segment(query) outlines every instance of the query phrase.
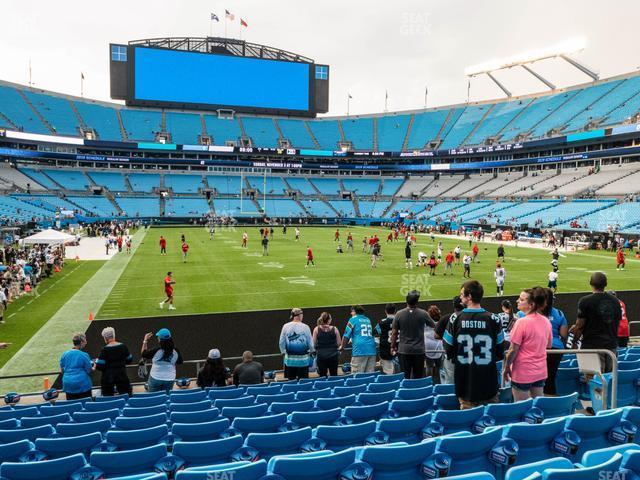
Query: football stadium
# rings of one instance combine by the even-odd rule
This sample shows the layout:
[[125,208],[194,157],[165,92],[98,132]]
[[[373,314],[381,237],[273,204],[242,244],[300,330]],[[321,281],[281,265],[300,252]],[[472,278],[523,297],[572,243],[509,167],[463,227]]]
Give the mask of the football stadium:
[[[71,0],[69,10],[8,2],[0,44],[7,56],[0,82],[0,480],[130,479],[287,480],[465,479],[484,480],[640,480],[640,70],[634,45],[640,9],[631,1],[603,9],[594,3],[523,2],[517,19],[511,4],[496,0],[479,6],[461,1],[444,4],[411,1],[313,5],[303,12],[297,2],[197,2],[176,6],[164,1],[97,6],[93,14]],[[367,29],[348,23],[361,15]]]

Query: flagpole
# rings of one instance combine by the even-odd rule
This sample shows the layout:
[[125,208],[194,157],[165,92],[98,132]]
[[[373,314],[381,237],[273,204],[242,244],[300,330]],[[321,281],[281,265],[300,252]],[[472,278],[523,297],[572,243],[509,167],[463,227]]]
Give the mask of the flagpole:
[[351,97],[350,94],[348,94],[347,99],[347,110],[346,115],[349,116],[350,110],[350,101]]
[[425,110],[427,108],[428,92],[428,87],[425,87],[424,105]]
[[471,86],[470,80],[470,76],[468,79],[467,96],[467,104],[469,103],[470,97],[470,84]]
[[31,87],[33,85],[32,80],[32,70],[31,59],[29,59],[29,86]]
[[81,97],[85,96],[84,95],[84,76],[82,72],[81,73]]
[[387,112],[388,110],[388,91],[385,91],[385,97],[384,112]]

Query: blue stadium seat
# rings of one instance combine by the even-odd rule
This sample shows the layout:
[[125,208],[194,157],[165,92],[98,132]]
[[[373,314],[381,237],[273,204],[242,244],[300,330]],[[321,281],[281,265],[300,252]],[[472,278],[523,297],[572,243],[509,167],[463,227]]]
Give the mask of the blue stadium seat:
[[636,451],[627,451],[623,457],[623,462],[622,464],[623,472],[625,472],[625,478],[629,478],[632,480],[638,480],[640,477],[640,454]]
[[388,435],[388,440],[390,443],[397,442],[405,442],[411,444],[416,443],[422,440],[422,430],[431,422],[431,413],[425,413],[421,415],[410,417],[383,419],[378,422],[378,430]]
[[418,379],[406,379],[402,380],[401,387],[403,389],[426,388],[424,387],[434,386],[432,377],[425,377]]
[[402,400],[410,400],[424,398],[433,396],[433,386],[425,386],[427,387],[411,388],[401,388],[397,390],[396,397]]
[[112,480],[167,480],[167,475],[163,473],[147,473],[149,474],[130,475],[122,477],[121,476],[117,477],[113,477]]
[[18,462],[21,456],[34,448],[33,443],[25,439],[26,440],[15,441],[17,442],[6,443],[0,444],[0,464],[7,462]]
[[344,383],[344,386],[350,387],[353,386],[367,385],[373,381],[375,380],[373,378],[363,377],[354,377],[352,378],[347,378]]
[[277,432],[280,426],[282,426],[287,420],[287,413],[283,413],[255,418],[246,418],[236,417],[230,426],[243,434],[255,432],[258,433],[266,433]]
[[90,465],[97,469],[106,476],[102,478],[109,478],[118,476],[131,475],[153,472],[157,463],[167,456],[167,450],[165,445],[154,445],[149,447],[132,450],[111,452],[93,452],[90,457]]
[[94,422],[100,420],[106,419],[113,420],[119,416],[120,416],[120,409],[111,409],[109,410],[93,412],[75,412],[71,415],[74,422],[82,423],[87,422]]
[[37,407],[30,407],[26,408],[17,409],[9,408],[0,410],[0,420],[19,419],[23,417],[37,416],[39,412]]
[[513,439],[518,446],[518,453],[514,465],[522,465],[539,461],[555,456],[567,453],[573,448],[573,444],[568,443],[567,440],[572,440],[571,434],[567,439],[567,434],[563,435],[565,424],[564,419],[557,419],[539,424],[532,424],[520,423],[508,425],[503,428],[503,437]]
[[434,453],[436,446],[436,441],[429,441],[412,445],[404,445],[400,444],[394,445],[372,446],[361,449],[357,455],[358,459],[365,462],[373,468],[375,480],[394,480],[400,478],[404,480],[423,480],[425,477],[421,470],[422,462]]
[[455,385],[451,384],[437,384],[432,387],[434,387],[433,394],[436,395],[448,395],[455,394]]
[[297,411],[290,414],[287,420],[298,427],[304,427],[308,426],[312,427],[316,427],[320,425],[334,425],[342,415],[342,411],[339,407],[334,409],[315,411]]
[[185,403],[168,403],[168,409],[170,413],[177,412],[189,412],[198,411],[211,408],[212,404],[209,399],[197,402]]
[[454,394],[439,394],[435,396],[434,405],[434,410],[459,410],[460,406],[458,397]]
[[556,458],[548,458],[538,461],[525,464],[520,464],[509,469],[505,475],[504,480],[524,480],[530,478],[533,474],[538,474],[546,469],[556,469],[569,470],[574,468],[574,464],[566,458],[562,457],[558,457]]
[[195,467],[177,472],[175,478],[177,480],[205,480],[231,478],[235,480],[259,480],[264,479],[267,472],[267,462],[262,461],[256,462],[238,462],[223,464],[215,466]]
[[162,405],[166,404],[168,399],[167,395],[161,395],[157,396],[134,396],[129,399],[128,404],[129,407],[148,407]]
[[395,398],[395,391],[389,391],[391,392],[377,393],[369,393],[367,392],[359,394],[356,398],[356,403],[362,405],[369,405],[378,404],[382,402],[389,402]]
[[[400,388],[401,381],[399,380],[392,382],[376,382],[370,383],[367,387],[367,392],[376,393],[382,393],[391,391],[395,391],[394,392]],[[381,376],[377,378],[383,378]]]
[[[98,412],[107,410],[118,409],[123,409],[127,404],[127,400],[123,398],[117,399],[108,401],[86,402],[84,406],[85,411],[90,412]],[[107,397],[99,397],[102,398],[109,398]]]
[[223,409],[227,407],[244,407],[254,405],[256,404],[254,396],[250,395],[246,395],[238,398],[228,399],[216,399],[213,404],[216,408]]
[[561,397],[538,397],[534,399],[533,406],[542,410],[545,419],[556,418],[571,415],[575,412],[576,402],[578,398],[578,394],[574,392],[573,394]]
[[0,465],[0,478],[8,480],[68,480],[72,474],[76,472],[86,465],[85,459],[82,453],[70,456],[43,462],[15,463],[9,462]]
[[390,412],[389,413],[391,417],[395,416],[400,417],[412,417],[421,415],[432,410],[434,402],[434,397],[428,397],[409,400],[403,400],[397,399],[390,402],[389,407]]
[[123,408],[121,414],[126,417],[140,417],[159,414],[160,413],[167,413],[167,408],[165,404],[161,405],[146,407],[127,407]]
[[284,393],[288,393],[291,392],[295,393],[303,391],[307,391],[312,390],[314,384],[308,383],[287,383],[282,385],[282,389],[280,390]]
[[[327,389],[315,390],[306,390],[300,391],[296,393],[296,400],[301,401],[313,399],[314,400],[322,398],[332,398],[332,389],[326,388]],[[301,384],[304,385],[311,385],[313,388],[313,383]],[[335,387],[338,388],[345,388],[343,387]]]
[[503,425],[525,421],[529,423],[541,423],[543,419],[543,412],[535,410],[532,412],[533,402],[532,398],[524,401],[513,403],[508,403],[490,404],[485,407],[485,415],[491,418],[495,425]]
[[262,395],[257,395],[255,399],[255,403],[265,403],[269,405],[275,402],[283,403],[284,402],[295,402],[295,393],[291,392],[289,393],[283,393],[271,395],[267,395],[261,394]]
[[623,420],[626,420],[634,424],[638,428],[640,429],[640,407],[626,407],[622,409],[623,411]]
[[0,430],[0,444],[16,442],[22,440],[27,440],[34,441],[38,438],[45,438],[50,437],[56,433],[55,429],[50,425],[43,425],[38,427],[28,428],[23,428],[12,430]]
[[223,388],[218,389],[214,389],[208,390],[207,395],[210,400],[225,399],[232,399],[239,398],[245,395],[244,390],[239,388],[233,388],[229,389]]
[[322,425],[317,427],[314,431],[314,437],[321,440],[318,450],[325,450],[340,451],[345,449],[364,445],[368,437],[376,431],[376,423],[374,420],[364,423],[350,425],[336,426],[330,426]]
[[66,423],[71,421],[71,417],[68,413],[59,414],[59,415],[43,417],[45,416],[33,417],[24,417],[20,419],[21,425],[24,428],[30,428],[39,426],[44,425],[49,425],[54,426],[59,423]]
[[226,417],[232,420],[237,417],[248,418],[254,418],[259,417],[267,413],[268,407],[266,404],[259,404],[243,407],[226,407],[222,408],[222,416]]
[[605,448],[619,444],[628,443],[628,436],[634,435],[637,428],[629,422],[625,422],[621,424],[623,410],[618,410],[595,416],[586,416],[576,415],[566,418],[565,429],[570,430],[576,433],[580,439],[578,447],[571,457],[577,461],[581,458],[584,453],[590,450]]
[[357,395],[367,391],[368,385],[359,385],[355,386],[341,386],[333,388],[333,395],[337,397],[343,397],[353,395]]
[[9,420],[4,420],[0,421],[0,430],[10,430],[21,427],[20,426],[20,421],[16,419],[7,419]]
[[[446,436],[437,440],[437,451],[423,464],[423,471],[442,471],[441,476],[450,476],[468,474],[475,472],[486,472],[498,477],[501,467],[490,458],[503,458],[506,462],[510,461],[501,447],[502,435],[502,428],[496,428],[490,431],[475,435],[461,436]],[[498,454],[491,455],[492,450]]]
[[558,369],[556,377],[556,392],[558,396],[566,396],[580,391],[583,387],[583,382],[581,382],[581,375],[578,367],[562,367]]
[[40,452],[46,455],[46,460],[69,456],[79,453],[84,455],[87,460],[90,454],[102,441],[102,435],[98,432],[88,434],[74,437],[50,438],[40,438],[35,441],[35,449]]
[[255,385],[251,386],[246,386],[245,390],[245,394],[254,396],[261,395],[275,395],[281,393],[282,389],[282,385],[260,385],[256,386]]
[[[640,377],[640,369],[632,370],[620,370],[618,373],[617,396],[617,407],[623,407],[637,404],[638,399],[637,388],[637,384]],[[593,377],[589,383],[589,390],[592,406],[595,412],[611,409],[612,384],[612,374],[608,373],[602,375],[607,383],[607,405],[603,405],[602,392],[603,386],[599,377]]]
[[225,418],[217,420],[198,423],[173,423],[171,427],[171,433],[183,441],[188,442],[197,442],[207,440],[217,439],[229,428],[230,424],[229,420]]
[[[564,469],[545,469],[539,477],[542,480],[602,480],[603,476],[603,473],[608,472],[612,475],[619,471],[623,457],[619,454],[615,454],[612,458],[605,462],[596,466],[585,468],[576,468],[568,470]],[[530,477],[532,480],[538,477]]]
[[334,398],[320,398],[316,400],[316,407],[322,410],[328,410],[336,408],[344,408],[355,404],[356,400],[356,395],[352,394],[344,397]]
[[108,431],[104,437],[107,441],[117,446],[118,450],[128,450],[139,449],[160,443],[168,434],[168,429],[166,425],[159,426],[138,430],[116,431]]
[[200,390],[191,392],[185,391],[179,391],[170,393],[169,398],[169,402],[173,404],[178,403],[191,403],[203,401],[207,398],[207,393],[203,390]]
[[640,452],[640,445],[633,443],[628,443],[626,444],[618,445],[611,447],[585,452],[580,461],[580,465],[587,467],[592,467],[604,463],[614,456],[615,452],[621,454],[624,458],[628,457],[627,452]]
[[75,423],[61,423],[56,426],[56,431],[59,435],[66,436],[78,436],[88,434],[88,433],[99,432],[103,434],[112,427],[112,423],[110,419],[101,419],[93,422]]
[[[337,453],[323,452],[273,457],[269,462],[269,471],[272,473],[288,480],[334,480],[338,478],[349,479],[349,469],[354,465],[355,459],[355,450],[345,450]],[[368,472],[363,478],[368,478],[372,472]]]
[[345,385],[345,380],[343,379],[337,379],[331,380],[325,379],[327,380],[320,380],[314,383],[314,389],[319,390],[329,388],[341,387]]
[[431,424],[425,429],[424,434],[433,437],[465,431],[474,432],[474,425],[481,419],[484,414],[484,406],[474,408],[465,410],[453,411],[441,410],[437,411],[433,414]]
[[168,419],[166,413],[161,413],[142,417],[124,417],[124,416],[116,418],[114,422],[114,427],[121,430],[135,430],[148,428],[166,424]]
[[46,416],[53,416],[58,415],[64,413],[71,413],[83,410],[83,403],[78,402],[66,404],[44,405],[39,408],[40,414]]
[[344,416],[351,420],[354,423],[362,423],[374,420],[379,420],[389,409],[389,403],[385,401],[377,404],[358,406],[349,406],[344,409]]
[[404,373],[398,373],[396,374],[378,375],[375,380],[378,383],[394,383],[398,381],[401,382],[405,380],[404,375]]
[[180,441],[175,442],[173,446],[172,454],[184,460],[187,467],[223,464],[231,461],[231,454],[243,446],[245,439],[241,436],[237,435],[226,438],[204,441],[190,441],[186,442]]
[[276,455],[284,455],[297,453],[301,453],[301,446],[311,438],[312,434],[312,429],[308,427],[300,429],[286,432],[270,433],[250,433],[246,438],[245,445],[246,449],[238,459],[243,460],[254,460],[259,458],[267,460]]
[[212,421],[217,420],[221,418],[220,411],[216,408],[212,408],[210,409],[202,410],[190,412],[171,412],[169,419],[172,423],[199,423]]
[[272,403],[269,408],[269,412],[273,414],[284,413],[302,412],[311,411],[315,406],[315,401],[310,399],[308,400],[302,401],[286,402],[282,403],[278,402]]

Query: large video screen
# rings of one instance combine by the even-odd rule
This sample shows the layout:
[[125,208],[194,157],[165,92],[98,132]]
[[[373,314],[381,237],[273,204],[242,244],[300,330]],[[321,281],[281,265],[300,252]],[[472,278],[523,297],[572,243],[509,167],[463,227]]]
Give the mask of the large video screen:
[[252,111],[308,112],[313,101],[311,93],[311,64],[232,56],[142,47],[134,47],[133,75],[134,88],[131,100],[144,104],[182,105],[196,107],[222,108],[226,107]]

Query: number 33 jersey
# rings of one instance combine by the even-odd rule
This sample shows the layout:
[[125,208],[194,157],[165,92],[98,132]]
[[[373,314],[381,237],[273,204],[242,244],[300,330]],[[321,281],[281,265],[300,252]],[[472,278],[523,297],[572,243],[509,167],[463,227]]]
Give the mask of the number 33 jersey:
[[499,387],[497,367],[496,363],[503,359],[504,337],[499,317],[483,309],[466,309],[457,314],[452,314],[443,337],[447,357],[452,359],[455,365],[455,382],[456,396],[470,402],[483,402],[491,399],[497,395]]

